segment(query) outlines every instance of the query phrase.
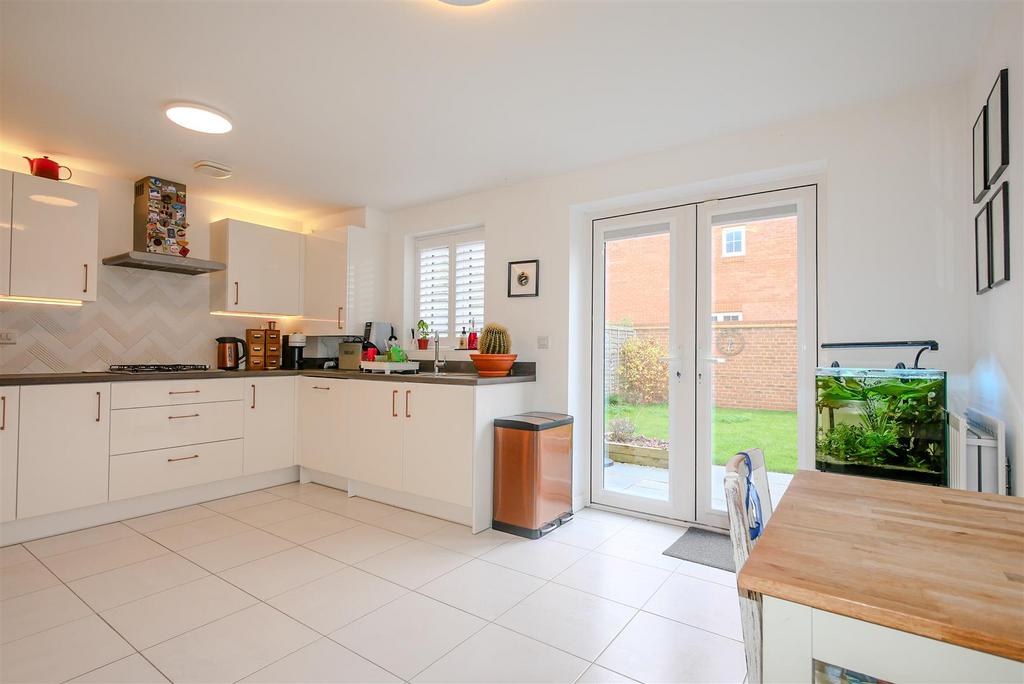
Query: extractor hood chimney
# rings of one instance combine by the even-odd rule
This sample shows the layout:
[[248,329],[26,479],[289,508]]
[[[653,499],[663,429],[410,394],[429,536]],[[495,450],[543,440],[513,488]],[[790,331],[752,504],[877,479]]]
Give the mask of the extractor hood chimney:
[[188,225],[185,219],[187,196],[184,184],[150,176],[140,179],[135,185],[133,236],[133,249],[125,253],[105,258],[101,262],[108,265],[193,275],[222,271],[227,267],[223,263],[189,257]]

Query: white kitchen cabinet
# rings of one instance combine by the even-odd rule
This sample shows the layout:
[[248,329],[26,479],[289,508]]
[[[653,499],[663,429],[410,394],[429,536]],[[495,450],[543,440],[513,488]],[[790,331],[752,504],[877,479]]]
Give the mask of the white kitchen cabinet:
[[299,464],[307,468],[343,477],[348,477],[348,465],[349,447],[346,432],[347,411],[351,403],[346,390],[352,381],[311,377],[298,377],[297,393],[298,405],[297,436]]
[[17,514],[19,519],[106,502],[108,498],[109,422],[110,383],[82,383],[75,384],[22,386],[20,395]]
[[408,492],[463,506],[472,505],[472,471],[474,440],[474,389],[470,387],[418,384],[404,384],[403,399],[403,489]]
[[412,388],[411,384],[363,380],[350,380],[346,387],[350,397],[348,420],[350,426],[348,444],[349,451],[347,476],[352,479],[396,490],[402,489],[403,429],[405,421],[405,405],[406,391]]
[[18,452],[19,407],[20,388],[16,386],[0,387],[0,522],[6,522],[16,519]]
[[10,265],[13,177],[13,172],[0,168],[0,295],[10,295]]
[[210,277],[210,295],[211,311],[236,312],[296,316],[303,313],[303,276],[304,236],[298,233],[230,219],[223,220],[210,224],[210,259],[227,263],[226,270],[212,273]]
[[241,439],[228,440],[110,456],[109,497],[111,501],[167,491],[195,485],[238,477],[243,474],[243,444]]
[[253,378],[249,377],[246,384],[247,394],[244,404],[244,474],[249,474],[284,468],[295,464],[296,377],[279,377]]
[[340,335],[345,333],[346,324],[347,262],[346,242],[305,235],[303,330],[308,335]]
[[[14,296],[95,301],[97,297],[98,224],[99,212],[98,194],[94,189],[19,173],[13,173],[10,216],[13,230],[9,230],[9,278],[4,284],[2,293]],[[4,202],[0,197],[0,212]]]

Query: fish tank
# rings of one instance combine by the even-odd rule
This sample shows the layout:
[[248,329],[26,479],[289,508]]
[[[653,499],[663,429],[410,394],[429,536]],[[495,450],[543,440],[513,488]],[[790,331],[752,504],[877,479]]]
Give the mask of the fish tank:
[[946,372],[928,369],[864,369],[833,367],[816,369],[816,466],[817,470],[916,482],[948,487]]

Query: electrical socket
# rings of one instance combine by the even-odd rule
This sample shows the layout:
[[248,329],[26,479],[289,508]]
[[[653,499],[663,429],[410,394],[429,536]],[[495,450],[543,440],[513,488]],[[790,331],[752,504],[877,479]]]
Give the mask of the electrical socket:
[[537,336],[537,348],[541,350],[549,349],[550,345],[550,341],[549,336]]
[[17,344],[17,331],[13,330],[0,330],[0,345],[13,345]]

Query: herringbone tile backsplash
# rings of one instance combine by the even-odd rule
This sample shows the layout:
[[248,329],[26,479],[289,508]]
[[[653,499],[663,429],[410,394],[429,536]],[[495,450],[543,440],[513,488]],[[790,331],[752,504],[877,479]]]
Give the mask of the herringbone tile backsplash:
[[261,320],[209,315],[209,279],[205,276],[192,276],[105,266],[100,266],[98,301],[85,303],[81,308],[6,303],[0,311],[0,329],[16,331],[18,344],[0,346],[0,373],[65,372],[104,370],[112,363],[205,363],[214,368],[216,359],[215,337],[226,335],[244,337],[244,328],[264,326]]

